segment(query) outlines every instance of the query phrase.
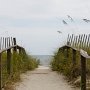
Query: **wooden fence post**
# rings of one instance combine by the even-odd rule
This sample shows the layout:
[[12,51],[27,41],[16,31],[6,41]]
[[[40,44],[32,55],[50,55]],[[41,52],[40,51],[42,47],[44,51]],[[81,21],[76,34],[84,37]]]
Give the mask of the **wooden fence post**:
[[16,44],[16,38],[13,38],[13,42],[15,46]]
[[[16,44],[16,38],[13,38],[13,42],[15,46]],[[17,51],[17,47],[14,47],[14,51],[16,52]]]
[[86,58],[81,55],[81,90],[86,90]]
[[8,49],[7,52],[7,71],[10,76],[11,73],[11,49]]
[[2,90],[2,54],[0,52],[0,90]]

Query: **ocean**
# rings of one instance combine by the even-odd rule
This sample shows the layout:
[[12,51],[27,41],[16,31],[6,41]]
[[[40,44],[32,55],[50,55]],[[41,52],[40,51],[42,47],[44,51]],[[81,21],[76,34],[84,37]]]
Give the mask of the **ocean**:
[[35,59],[40,60],[40,65],[46,66],[50,65],[50,63],[52,59],[53,55],[32,55],[32,57],[37,58]]

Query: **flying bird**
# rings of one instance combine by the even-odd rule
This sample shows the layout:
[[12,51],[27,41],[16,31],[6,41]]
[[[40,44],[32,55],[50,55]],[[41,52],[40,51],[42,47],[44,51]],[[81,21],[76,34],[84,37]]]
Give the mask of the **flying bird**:
[[73,21],[74,21],[70,15],[67,15],[70,20]]
[[59,33],[63,33],[61,31],[57,31]]
[[88,23],[90,22],[90,20],[86,19],[84,19],[82,20]]
[[63,24],[67,25],[67,22],[64,20],[62,20]]

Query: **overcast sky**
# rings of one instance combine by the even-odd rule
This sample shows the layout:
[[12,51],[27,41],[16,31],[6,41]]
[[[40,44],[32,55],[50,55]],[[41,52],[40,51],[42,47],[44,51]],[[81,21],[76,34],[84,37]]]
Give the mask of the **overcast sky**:
[[[28,52],[32,54],[41,54],[39,55],[46,54],[53,54],[56,49],[64,44],[65,44],[66,37],[68,33],[72,33],[76,34],[83,33],[90,33],[90,23],[87,23],[82,20],[83,18],[90,19],[90,0],[0,0],[0,36],[12,36],[17,38],[17,42],[21,45],[25,47],[27,51]],[[69,15],[73,18],[74,22],[71,22],[70,19],[68,19],[67,15]],[[65,20],[66,21],[68,25],[64,25],[61,20]],[[63,33],[61,34],[60,34],[56,31],[60,31]]]

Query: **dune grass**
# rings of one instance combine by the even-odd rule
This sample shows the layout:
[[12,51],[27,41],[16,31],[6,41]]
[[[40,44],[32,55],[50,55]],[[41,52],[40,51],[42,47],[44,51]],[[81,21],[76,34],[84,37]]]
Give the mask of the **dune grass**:
[[[69,49],[69,53],[68,51],[69,55],[68,59],[65,54],[67,53],[63,52],[63,50],[62,49],[58,49],[58,51],[54,54],[52,62],[51,61],[51,66],[52,70],[57,71],[61,73],[67,77],[69,81],[71,81],[75,79],[81,75],[81,65],[80,52],[77,51],[76,56],[76,63],[77,64],[73,65],[72,60],[72,49]],[[89,76],[90,74],[90,58],[88,61],[88,58],[86,62],[87,70],[87,76]],[[89,49],[85,49],[84,47],[84,51],[85,50],[89,53],[90,52]]]
[[11,73],[9,74],[8,75],[7,68],[7,53],[6,52],[2,54],[2,84],[3,86],[9,88],[7,87],[10,82],[11,85],[11,82],[16,82],[20,80],[20,74],[25,72],[29,70],[32,70],[38,67],[38,63],[36,59],[31,57],[31,56],[25,53],[22,53],[20,54],[17,52],[12,53],[11,61],[10,66],[11,70],[10,68]]

